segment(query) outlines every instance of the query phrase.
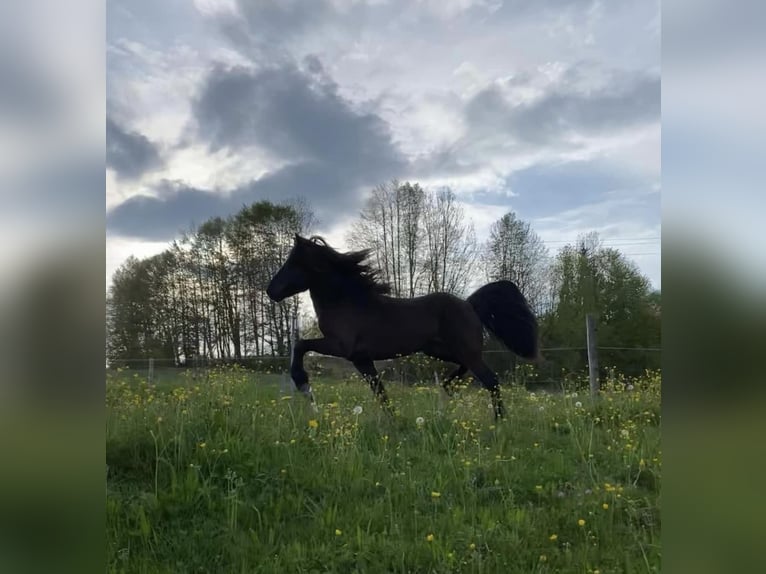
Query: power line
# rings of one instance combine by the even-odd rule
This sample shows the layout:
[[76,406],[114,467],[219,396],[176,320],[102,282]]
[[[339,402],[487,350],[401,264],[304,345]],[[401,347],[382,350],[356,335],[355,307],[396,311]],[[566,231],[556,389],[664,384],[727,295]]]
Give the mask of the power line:
[[[618,243],[635,242],[640,243],[661,241],[661,237],[657,236],[658,237],[642,237],[626,238],[600,239],[599,243]],[[544,243],[554,243],[575,244],[579,242],[582,238],[571,240],[540,240]]]

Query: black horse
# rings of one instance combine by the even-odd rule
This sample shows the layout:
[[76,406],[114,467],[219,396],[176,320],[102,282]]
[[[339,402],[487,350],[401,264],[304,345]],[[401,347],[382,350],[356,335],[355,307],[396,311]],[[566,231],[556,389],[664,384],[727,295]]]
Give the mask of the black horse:
[[448,293],[434,293],[410,299],[389,297],[390,288],[368,262],[369,249],[342,253],[332,248],[320,237],[304,238],[296,234],[293,247],[283,266],[272,279],[267,289],[268,297],[277,302],[303,291],[309,290],[323,338],[299,340],[295,345],[291,368],[291,376],[297,388],[314,400],[302,360],[308,351],[348,359],[368,382],[383,404],[387,404],[386,393],[373,361],[409,355],[418,352],[459,366],[444,382],[444,388],[450,393],[452,381],[470,370],[491,394],[496,419],[505,415],[496,375],[482,359],[483,325],[517,355],[534,361],[539,358],[537,321],[527,302],[515,284],[509,281],[496,281],[483,286],[465,300]]

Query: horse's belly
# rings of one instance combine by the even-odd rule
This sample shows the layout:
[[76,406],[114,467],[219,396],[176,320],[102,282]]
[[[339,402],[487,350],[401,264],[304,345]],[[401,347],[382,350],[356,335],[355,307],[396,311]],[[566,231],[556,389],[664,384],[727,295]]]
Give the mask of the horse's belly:
[[377,329],[361,334],[358,341],[360,350],[377,360],[381,360],[395,357],[399,355],[405,356],[419,351],[431,340],[436,336],[436,326],[427,324],[402,326],[392,323],[381,323]]

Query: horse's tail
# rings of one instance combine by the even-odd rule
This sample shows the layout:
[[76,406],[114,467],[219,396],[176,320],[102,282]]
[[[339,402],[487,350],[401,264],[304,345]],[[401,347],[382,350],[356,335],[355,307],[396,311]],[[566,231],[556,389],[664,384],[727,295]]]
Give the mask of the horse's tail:
[[500,340],[505,346],[521,357],[532,360],[541,360],[538,341],[538,327],[536,318],[524,296],[513,282],[506,280],[501,280],[484,285],[466,299],[470,303],[486,328]]

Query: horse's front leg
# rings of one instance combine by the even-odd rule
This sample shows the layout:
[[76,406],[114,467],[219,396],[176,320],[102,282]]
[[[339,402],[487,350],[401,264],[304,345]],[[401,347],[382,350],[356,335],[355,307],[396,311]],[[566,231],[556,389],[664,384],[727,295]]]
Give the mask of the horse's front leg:
[[293,354],[290,369],[291,377],[297,389],[305,395],[313,402],[313,396],[308,375],[304,368],[303,361],[305,354],[311,351],[326,355],[339,357],[343,357],[343,351],[339,343],[333,339],[324,338],[320,339],[303,339],[296,342],[293,349]]

